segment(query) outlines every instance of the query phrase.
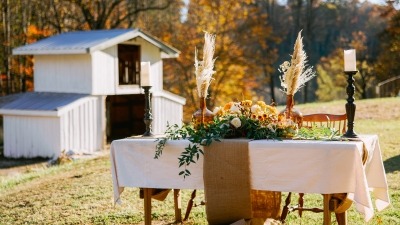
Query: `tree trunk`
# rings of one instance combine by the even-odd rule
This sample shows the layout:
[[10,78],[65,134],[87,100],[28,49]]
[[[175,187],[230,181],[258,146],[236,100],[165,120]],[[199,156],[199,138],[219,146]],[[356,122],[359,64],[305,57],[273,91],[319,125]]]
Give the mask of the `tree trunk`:
[[270,78],[269,86],[271,95],[271,99],[272,101],[276,101],[274,90],[275,85],[274,84],[274,77],[273,73],[268,74],[267,69],[266,71],[266,66],[263,66],[264,74],[267,78],[268,75]]
[[4,2],[3,0],[3,28],[5,44],[3,45],[4,47],[4,63],[3,61],[4,69],[4,73],[6,74],[7,80],[6,94],[10,94],[11,90],[10,91],[11,83],[11,75],[10,71],[11,65],[11,45],[10,47],[11,38],[10,33],[11,27],[10,22],[11,24],[10,2],[9,0],[5,0]]

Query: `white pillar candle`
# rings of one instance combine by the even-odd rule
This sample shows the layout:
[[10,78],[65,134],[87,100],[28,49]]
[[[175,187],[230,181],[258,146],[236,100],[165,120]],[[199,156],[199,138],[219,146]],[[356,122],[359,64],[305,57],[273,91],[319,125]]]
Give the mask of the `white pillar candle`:
[[344,50],[344,71],[357,71],[356,66],[356,54],[355,49],[351,49],[349,50]]
[[151,86],[151,81],[150,66],[150,62],[141,62],[141,69],[140,76],[141,74],[140,81],[140,85],[143,86]]

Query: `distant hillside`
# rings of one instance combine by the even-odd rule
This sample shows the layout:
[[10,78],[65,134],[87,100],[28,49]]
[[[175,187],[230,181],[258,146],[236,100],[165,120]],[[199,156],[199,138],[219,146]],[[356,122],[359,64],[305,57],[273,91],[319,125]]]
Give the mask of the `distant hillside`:
[[[356,109],[355,119],[400,119],[400,97],[394,97],[392,98],[381,98],[362,100],[356,100],[355,103],[357,108]],[[346,100],[342,100],[338,101],[318,103],[312,103],[296,105],[294,106],[304,114],[321,113],[327,113],[338,114],[345,113],[345,108]],[[285,107],[281,105],[277,107],[280,110]]]

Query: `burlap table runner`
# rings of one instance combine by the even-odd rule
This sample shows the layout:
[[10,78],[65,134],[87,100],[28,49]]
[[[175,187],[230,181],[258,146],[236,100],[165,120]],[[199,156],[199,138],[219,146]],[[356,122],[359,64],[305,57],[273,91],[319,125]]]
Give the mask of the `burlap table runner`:
[[204,148],[204,161],[203,174],[205,193],[207,221],[211,224],[229,224],[242,219],[247,219],[251,218],[250,180],[249,176],[250,172],[249,166],[248,139],[225,139],[220,142],[213,142],[211,145]]
[[262,224],[267,217],[276,219],[280,217],[281,192],[276,192],[251,190],[250,165],[248,147],[249,139],[225,139],[220,142],[213,142],[211,145],[204,148],[204,162],[203,173],[206,203],[206,213],[209,224],[229,224],[242,219],[253,219],[250,224]]

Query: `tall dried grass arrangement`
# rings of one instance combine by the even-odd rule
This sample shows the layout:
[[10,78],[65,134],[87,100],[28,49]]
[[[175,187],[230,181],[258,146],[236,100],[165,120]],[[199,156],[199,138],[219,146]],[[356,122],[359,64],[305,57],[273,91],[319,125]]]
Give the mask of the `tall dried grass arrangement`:
[[301,88],[305,85],[305,83],[312,79],[315,75],[315,73],[312,69],[312,67],[307,68],[307,56],[303,48],[303,43],[302,41],[301,30],[298,34],[294,47],[294,51],[290,62],[286,61],[280,65],[280,70],[283,74],[280,77],[282,89],[280,89],[288,95],[293,95]]
[[198,93],[199,97],[206,97],[208,93],[208,89],[211,82],[213,78],[212,77],[215,72],[214,69],[214,64],[215,60],[213,57],[215,49],[215,39],[216,35],[211,34],[206,31],[204,37],[205,40],[203,48],[203,61],[199,61],[197,57],[197,49],[195,49],[195,73]]

